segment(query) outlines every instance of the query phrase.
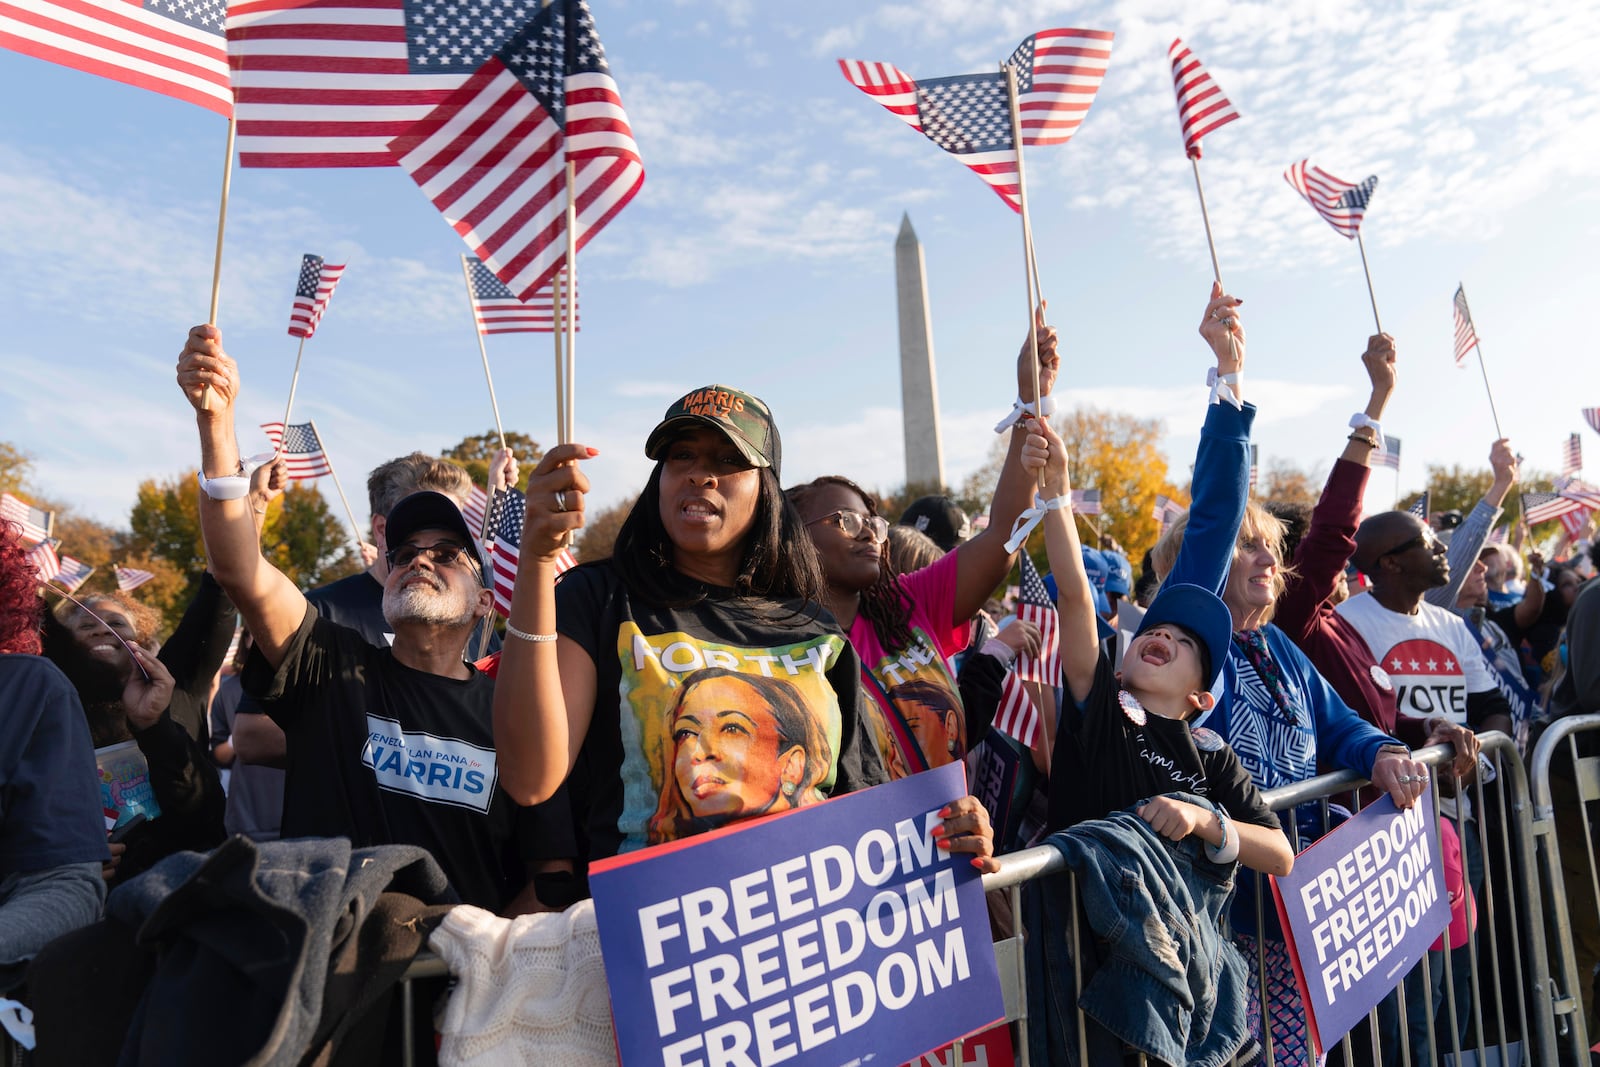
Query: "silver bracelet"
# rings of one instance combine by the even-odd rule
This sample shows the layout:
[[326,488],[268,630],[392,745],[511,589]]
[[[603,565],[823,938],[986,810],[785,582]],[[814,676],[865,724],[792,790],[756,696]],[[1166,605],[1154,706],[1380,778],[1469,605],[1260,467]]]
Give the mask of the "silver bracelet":
[[536,634],[523,631],[515,627],[508,619],[505,627],[507,635],[523,640],[536,643],[551,642],[556,640],[558,635],[554,633],[548,634]]

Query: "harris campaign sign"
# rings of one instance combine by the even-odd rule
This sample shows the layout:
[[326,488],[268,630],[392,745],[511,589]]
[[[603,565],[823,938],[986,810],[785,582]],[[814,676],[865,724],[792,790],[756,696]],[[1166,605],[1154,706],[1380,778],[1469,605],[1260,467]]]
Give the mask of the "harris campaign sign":
[[965,855],[950,856],[931,837],[941,807],[966,793],[962,764],[951,765],[779,816],[595,863],[590,879],[623,1067],[755,1067],[791,1061],[836,1067],[873,1060],[897,1064],[1000,1020],[1004,1010],[980,877]]
[[1386,794],[1297,856],[1291,875],[1273,878],[1274,894],[1318,1053],[1324,1051],[1363,1018],[1417,963],[1451,921],[1439,832],[1428,791],[1410,808],[1401,812]]

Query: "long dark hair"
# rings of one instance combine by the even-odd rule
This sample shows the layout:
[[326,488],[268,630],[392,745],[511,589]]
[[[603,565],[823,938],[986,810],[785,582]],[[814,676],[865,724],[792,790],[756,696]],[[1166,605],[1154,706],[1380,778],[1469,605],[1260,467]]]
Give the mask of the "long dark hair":
[[[758,468],[759,486],[753,523],[744,540],[734,587],[739,596],[780,600],[795,599],[820,605],[823,586],[822,569],[796,510],[786,498],[771,468]],[[658,461],[637,501],[619,531],[611,557],[631,597],[665,607],[685,607],[705,599],[705,591],[688,592],[682,579],[674,580],[674,548],[660,516],[660,482],[664,464]]]
[[[879,575],[872,585],[860,593],[860,615],[868,621],[883,648],[889,652],[901,652],[914,643],[910,628],[911,605],[903,589],[889,552],[880,552]],[[811,495],[827,486],[837,486],[851,491],[862,499],[870,516],[878,516],[878,503],[875,497],[848,478],[835,475],[819,477],[810,482],[790,487],[784,494],[795,508],[800,508]],[[805,539],[808,548],[810,544],[809,534]]]

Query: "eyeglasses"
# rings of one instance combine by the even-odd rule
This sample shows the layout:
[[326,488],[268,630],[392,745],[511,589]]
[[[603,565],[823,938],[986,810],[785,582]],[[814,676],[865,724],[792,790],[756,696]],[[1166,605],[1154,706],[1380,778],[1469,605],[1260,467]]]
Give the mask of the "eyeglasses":
[[1431,555],[1442,543],[1429,531],[1425,531],[1415,537],[1377,556],[1379,560],[1392,556],[1403,554],[1418,546],[1426,546]]
[[426,554],[429,560],[436,565],[453,565],[466,556],[468,566],[475,570],[477,566],[475,555],[466,547],[454,542],[445,541],[426,546],[406,544],[386,552],[386,559],[391,568],[406,567],[413,563],[419,555]]
[[880,516],[870,516],[859,511],[842,509],[810,521],[806,525],[811,525],[821,522],[829,522],[837,526],[847,538],[858,539],[864,531],[870,531],[874,542],[879,543],[886,541],[889,525],[885,519]]

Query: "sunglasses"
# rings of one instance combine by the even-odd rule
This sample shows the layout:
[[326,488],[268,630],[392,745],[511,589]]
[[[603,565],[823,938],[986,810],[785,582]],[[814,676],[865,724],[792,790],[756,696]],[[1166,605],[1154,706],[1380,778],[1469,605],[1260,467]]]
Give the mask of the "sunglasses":
[[1426,546],[1431,555],[1435,549],[1441,543],[1430,531],[1421,534],[1377,556],[1379,560],[1392,556],[1399,555],[1419,546]]
[[454,542],[445,541],[426,546],[408,544],[389,550],[385,555],[390,568],[395,569],[408,566],[414,562],[419,555],[425,554],[434,565],[455,565],[463,556],[467,557],[469,567],[475,570],[477,565],[473,553],[466,547]]
[[847,538],[858,539],[864,531],[870,530],[873,542],[880,543],[886,541],[889,525],[885,519],[880,516],[870,516],[859,511],[842,509],[810,521],[807,526],[822,522],[828,522],[837,526]]

